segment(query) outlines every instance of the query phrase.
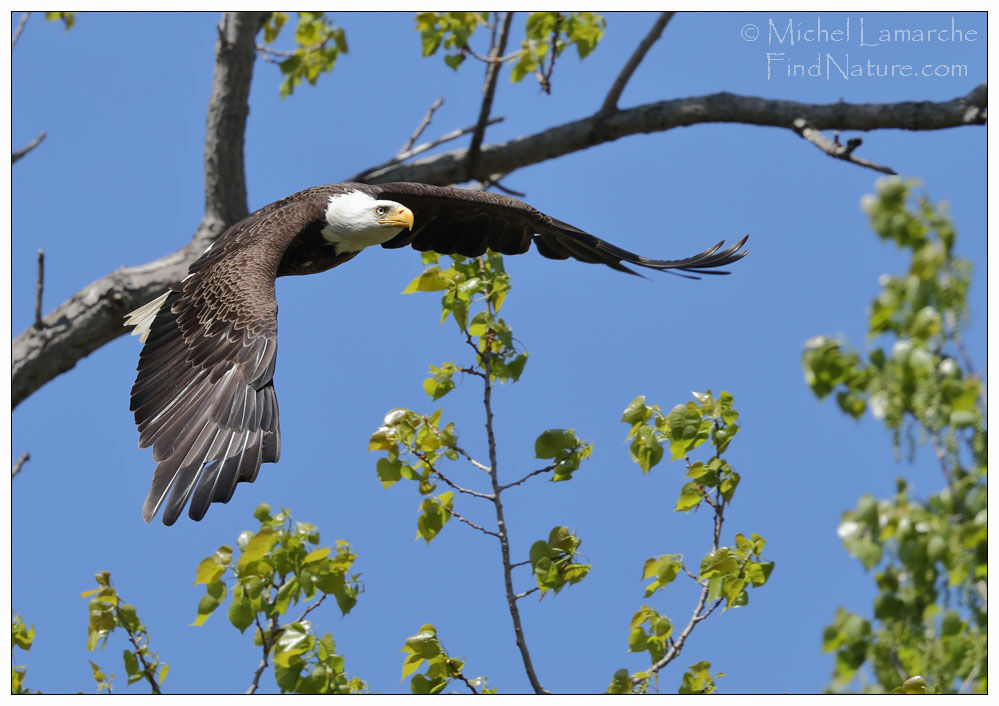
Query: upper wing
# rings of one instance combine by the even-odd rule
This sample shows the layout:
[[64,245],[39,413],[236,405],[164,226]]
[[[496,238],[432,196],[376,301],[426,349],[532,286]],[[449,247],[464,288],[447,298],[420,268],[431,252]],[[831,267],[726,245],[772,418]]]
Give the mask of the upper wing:
[[401,182],[367,186],[377,198],[398,201],[412,210],[415,217],[413,230],[405,231],[382,245],[387,248],[396,248],[411,244],[417,250],[478,257],[488,249],[505,254],[519,254],[527,251],[532,241],[543,256],[555,259],[573,258],[586,262],[605,264],[617,270],[633,273],[623,262],[661,271],[677,270],[697,274],[728,274],[716,269],[734,262],[747,254],[749,250],[741,250],[748,236],[722,251],[723,241],[694,256],[675,260],[655,260],[627,251],[566,223],[557,220],[516,199],[501,194]]
[[228,229],[202,257],[191,266],[189,275],[171,288],[152,322],[139,360],[137,377],[131,392],[131,406],[140,434],[140,447],[153,446],[153,457],[158,463],[143,509],[143,517],[148,523],[165,501],[163,523],[173,525],[190,498],[189,517],[200,521],[212,502],[228,502],[238,482],[253,482],[262,463],[277,461],[280,451],[278,408],[273,383],[277,344],[277,307],[273,285],[280,260],[295,236],[323,216],[321,202],[300,201],[260,210]]

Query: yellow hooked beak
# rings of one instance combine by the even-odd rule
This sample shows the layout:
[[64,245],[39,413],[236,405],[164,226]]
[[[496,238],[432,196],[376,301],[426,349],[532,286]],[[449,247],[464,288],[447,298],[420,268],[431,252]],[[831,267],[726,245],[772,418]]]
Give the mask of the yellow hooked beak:
[[382,225],[398,227],[402,227],[412,230],[414,223],[414,215],[411,210],[403,206],[399,206],[391,212],[380,218],[377,222]]

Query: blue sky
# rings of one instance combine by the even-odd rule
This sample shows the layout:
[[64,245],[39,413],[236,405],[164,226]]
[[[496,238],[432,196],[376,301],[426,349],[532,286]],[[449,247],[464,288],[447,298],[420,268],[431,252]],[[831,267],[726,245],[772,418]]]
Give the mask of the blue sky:
[[[741,413],[742,431],[726,455],[742,478],[723,541],[755,531],[768,539],[766,555],[777,564],[769,584],[751,595],[748,607],[713,616],[700,626],[660,681],[666,693],[677,688],[684,666],[705,658],[725,675],[720,692],[812,692],[822,689],[833,659],[821,653],[821,633],[839,605],[867,614],[872,596],[872,579],[845,553],[835,533],[839,515],[864,493],[891,495],[897,475],[911,478],[917,495],[933,493],[942,484],[932,453],[920,448],[912,464],[896,462],[888,433],[872,420],[846,420],[831,401],[817,402],[803,381],[800,364],[803,341],[816,334],[843,334],[856,346],[865,346],[865,307],[877,292],[877,276],[906,267],[904,256],[871,235],[858,201],[873,190],[874,172],[833,160],[787,130],[742,125],[704,125],[627,138],[516,172],[505,180],[538,208],[635,252],[665,259],[750,233],[750,253],[726,278],[627,277],[608,268],[542,259],[535,251],[506,261],[515,285],[503,312],[531,359],[519,384],[499,389],[495,399],[501,472],[510,481],[535,468],[533,440],[545,428],[575,428],[596,450],[570,483],[536,482],[511,492],[506,504],[515,560],[556,524],[574,527],[594,568],[585,582],[539,602],[521,601],[527,637],[541,681],[552,691],[603,691],[618,667],[645,668],[647,656],[627,654],[628,620],[643,603],[642,565],[647,556],[683,552],[693,563],[710,548],[710,517],[672,512],[684,471],[669,464],[644,477],[628,457],[622,409],[639,393],[667,409],[688,399],[690,390],[730,390]],[[332,632],[352,674],[363,677],[375,692],[404,691],[399,648],[423,623],[435,624],[449,652],[466,658],[468,675],[485,675],[502,693],[527,690],[502,592],[496,543],[456,522],[428,547],[414,540],[419,498],[410,487],[383,489],[376,476],[368,436],[394,406],[426,411],[436,408],[421,390],[428,366],[465,355],[452,323],[440,326],[436,295],[400,295],[421,267],[415,252],[369,250],[347,265],[314,278],[288,278],[278,283],[281,335],[275,382],[281,406],[282,458],[199,523],[144,524],[139,513],[155,465],[139,448],[128,401],[140,344],[122,336],[39,390],[13,413],[12,458],[32,453],[22,473],[13,481],[12,608],[36,627],[26,686],[49,692],[92,691],[89,657],[117,675],[116,691],[141,693],[124,685],[120,649],[114,641],[104,654],[87,655],[85,600],[93,572],[111,570],[118,591],[139,608],[156,650],[171,667],[166,692],[243,692],[260,657],[221,614],[190,628],[202,589],[192,585],[195,565],[254,523],[250,513],[259,502],[291,508],[295,517],[319,525],[325,544],[348,539],[366,584],[356,608],[342,619],[332,605],[312,615],[320,632]],[[13,144],[16,149],[45,129],[49,138],[13,169],[12,334],[32,323],[36,249],[46,251],[45,310],[119,266],[141,264],[178,248],[191,238],[203,212],[203,127],[213,65],[216,14],[82,14],[69,34],[33,16],[13,53]],[[816,28],[817,14],[679,14],[645,60],[620,100],[622,106],[722,91],[805,102],[947,100],[967,93],[986,78],[985,14],[850,13],[851,39],[765,46],[769,26]],[[343,180],[393,155],[439,95],[446,99],[424,136],[433,137],[474,122],[483,72],[472,60],[457,73],[437,58],[421,59],[412,14],[336,13],[351,50],[319,84],[280,101],[277,67],[258,62],[254,75],[245,158],[251,210],[307,186]],[[947,200],[959,232],[959,252],[975,264],[968,347],[978,365],[984,365],[985,347],[986,131],[979,126],[933,132],[882,131],[865,135],[860,155],[922,180],[933,200]],[[584,63],[569,52],[557,63],[552,96],[530,82],[499,84],[493,112],[506,118],[487,133],[488,144],[592,114],[655,16],[608,13],[606,38]],[[938,78],[789,78],[773,61],[767,78],[766,51],[786,51],[789,63],[809,64],[828,53],[837,61],[967,66],[967,76]],[[472,454],[485,458],[480,391],[472,380],[444,399],[444,418],[453,420]],[[859,21],[863,19],[867,45],[877,30],[955,27],[977,32],[976,42],[882,42],[878,47],[860,45]],[[686,620],[697,596],[692,583],[677,580],[654,604],[678,622]],[[489,521],[490,506],[460,498],[456,510],[477,521]],[[822,14],[822,27],[845,30],[847,14]]]

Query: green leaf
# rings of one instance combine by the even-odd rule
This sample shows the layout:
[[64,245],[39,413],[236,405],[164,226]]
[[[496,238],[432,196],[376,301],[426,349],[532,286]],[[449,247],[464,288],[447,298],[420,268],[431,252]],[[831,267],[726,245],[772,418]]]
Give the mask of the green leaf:
[[652,410],[645,405],[645,396],[641,395],[632,400],[622,414],[621,421],[628,424],[641,424],[647,421],[651,416]]
[[429,267],[412,281],[403,291],[404,294],[414,293],[420,291],[424,292],[445,290],[450,285],[437,264]]
[[236,568],[240,571],[244,570],[248,564],[263,557],[267,554],[277,541],[278,537],[273,528],[269,527],[262,527],[247,544],[243,550]]
[[207,594],[200,599],[197,610],[198,614],[196,620],[190,625],[198,626],[203,624],[209,618],[219,605],[219,600],[214,596]]
[[228,616],[230,623],[242,633],[254,622],[254,613],[249,599],[244,598],[240,600],[233,600],[229,607]]
[[607,692],[609,694],[629,694],[632,690],[632,683],[631,678],[627,669],[621,668],[614,673]]

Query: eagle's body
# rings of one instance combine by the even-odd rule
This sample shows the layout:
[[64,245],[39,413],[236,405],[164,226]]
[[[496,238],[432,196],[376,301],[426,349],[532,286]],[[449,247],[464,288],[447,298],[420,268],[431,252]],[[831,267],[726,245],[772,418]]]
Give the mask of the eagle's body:
[[262,463],[277,461],[280,453],[278,410],[273,381],[277,344],[277,308],[274,283],[277,276],[314,274],[342,264],[366,247],[400,248],[410,244],[418,250],[477,257],[489,249],[506,255],[526,252],[533,241],[542,256],[605,264],[620,271],[633,272],[621,262],[655,269],[707,274],[744,256],[744,239],[722,252],[720,243],[694,257],[671,261],[651,260],[624,250],[544,214],[522,202],[500,194],[411,183],[372,185],[345,183],[310,188],[263,207],[227,229],[189,269],[189,274],[161,297],[131,313],[127,321],[145,341],[130,402],[140,434],[140,447],[152,446],[157,465],[142,516],[149,522],[166,499],[162,522],[173,525],[190,498],[189,517],[200,521],[212,502],[228,502],[238,482],[253,482]]

